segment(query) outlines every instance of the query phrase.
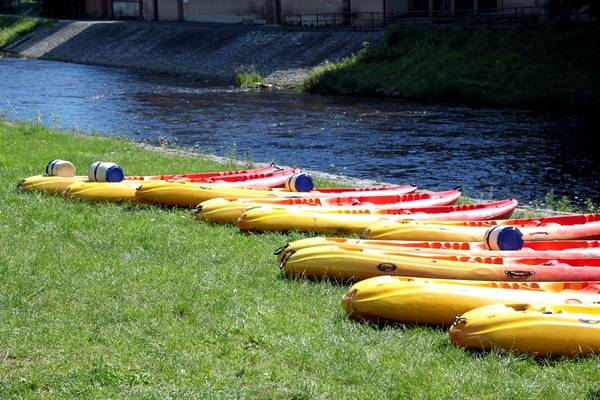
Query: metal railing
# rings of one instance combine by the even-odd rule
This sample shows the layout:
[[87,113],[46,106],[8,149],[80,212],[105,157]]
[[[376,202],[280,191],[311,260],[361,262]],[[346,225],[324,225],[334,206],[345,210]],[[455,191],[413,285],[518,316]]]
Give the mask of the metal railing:
[[283,15],[282,22],[285,28],[292,29],[296,28],[302,30],[306,29],[317,30],[371,30],[382,29],[389,24],[389,16],[383,13],[371,12],[356,12],[354,13],[330,13]]
[[[542,6],[533,6],[529,7],[496,8],[484,9],[461,9],[413,10],[401,13],[358,12],[352,13],[330,13],[283,15],[283,26],[290,30],[333,30],[370,31],[383,30],[386,26],[393,24],[402,26],[423,27],[461,26],[466,27],[494,29],[500,29],[518,26],[534,26],[549,21],[550,16],[547,8]],[[588,13],[577,11],[570,16],[572,21],[577,23],[592,20]]]

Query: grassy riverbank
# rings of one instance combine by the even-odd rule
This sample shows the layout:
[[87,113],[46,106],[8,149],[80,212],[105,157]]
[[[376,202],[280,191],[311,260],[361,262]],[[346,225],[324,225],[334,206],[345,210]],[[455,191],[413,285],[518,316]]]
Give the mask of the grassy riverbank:
[[333,94],[353,94],[371,96],[389,96],[424,101],[460,103],[474,105],[520,107],[548,111],[588,114],[600,111],[600,57],[600,27],[583,27],[565,32],[545,28],[523,31],[468,31],[456,29],[422,30],[391,28],[380,43],[365,48],[357,54],[340,62],[317,68],[304,83],[303,88],[310,93]]
[[39,18],[4,16],[0,16],[0,48],[1,48],[9,44],[9,43],[39,27],[44,25],[50,22],[50,20]]
[[91,204],[42,195],[17,193],[14,186],[21,178],[40,172],[49,158],[68,158],[81,168],[98,159],[120,162],[130,175],[228,168],[206,160],[142,150],[125,140],[55,132],[36,125],[10,125],[0,122],[0,295],[0,398],[286,398],[451,398],[460,399],[530,398],[563,399],[597,398],[600,393],[598,358],[543,362],[502,353],[470,354],[450,346],[445,330],[409,327],[376,328],[347,320],[338,303],[347,286],[281,278],[271,253],[276,247],[301,235],[253,235],[240,233],[233,227],[199,223],[192,219],[189,211],[134,205]]

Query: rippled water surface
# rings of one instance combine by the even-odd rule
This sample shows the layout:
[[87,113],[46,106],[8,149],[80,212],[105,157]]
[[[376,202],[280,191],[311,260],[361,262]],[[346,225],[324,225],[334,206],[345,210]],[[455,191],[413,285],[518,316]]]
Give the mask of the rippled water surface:
[[[471,196],[515,197],[523,202],[542,197],[550,190],[583,201],[588,198],[600,203],[600,194],[597,189],[600,175],[598,151],[589,143],[595,128],[575,119],[509,109],[476,109],[444,105],[427,105],[395,101],[313,96],[281,92],[256,92],[211,86],[208,82],[139,73],[118,69],[45,61],[0,58],[0,109],[12,119],[33,120],[41,116],[46,123],[61,127],[128,136],[135,140],[157,142],[168,140],[180,145],[223,155],[233,151],[258,161],[269,161],[366,178],[375,178],[394,183],[411,183],[427,189],[442,190],[462,185]],[[69,157],[58,153],[55,157]]]

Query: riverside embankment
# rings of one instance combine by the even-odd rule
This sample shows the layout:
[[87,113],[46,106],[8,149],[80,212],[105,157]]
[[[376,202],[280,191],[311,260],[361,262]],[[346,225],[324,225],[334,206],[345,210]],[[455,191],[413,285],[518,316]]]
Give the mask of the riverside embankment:
[[121,22],[59,21],[47,25],[11,43],[4,50],[23,57],[127,68],[164,73],[187,74],[202,78],[232,82],[240,69],[253,68],[269,82],[282,86],[295,86],[304,80],[311,69],[326,62],[339,60],[359,50],[363,42],[377,42],[383,35],[379,32],[285,32],[278,28],[260,27],[240,25],[172,23]]
[[567,114],[594,115],[600,110],[600,28],[596,25],[584,25],[564,30],[546,26],[526,30],[490,31],[469,31],[462,29],[438,29],[426,30],[390,28],[386,34],[379,32],[289,32],[277,27],[217,24],[125,22],[58,21],[41,27],[5,46],[3,50],[25,57],[134,69],[171,74],[186,74],[213,82],[233,82],[240,71],[255,70],[268,83],[288,87],[302,86],[308,93],[399,98],[427,102],[444,102],[477,106],[516,107]]
[[445,29],[423,30],[392,28],[379,43],[365,48],[356,55],[317,69],[303,85],[309,93],[390,97],[432,102],[445,102],[484,106],[516,107],[555,112],[595,116],[600,110],[600,29],[597,24],[564,29],[546,26],[525,30],[516,29],[505,31],[469,31],[461,29]]

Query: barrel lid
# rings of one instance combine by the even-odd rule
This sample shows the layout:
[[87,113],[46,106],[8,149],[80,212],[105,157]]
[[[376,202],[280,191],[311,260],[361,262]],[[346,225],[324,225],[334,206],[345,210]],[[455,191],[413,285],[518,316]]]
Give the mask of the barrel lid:
[[314,182],[311,176],[305,173],[299,173],[292,176],[293,186],[296,192],[310,192],[314,187]]
[[498,232],[497,239],[497,245],[500,250],[507,251],[514,251],[523,249],[524,242],[522,233],[517,228],[511,227],[504,227]]
[[123,169],[119,166],[118,165],[114,165],[110,167],[109,167],[106,172],[106,181],[109,182],[120,182],[124,180],[125,176]]

